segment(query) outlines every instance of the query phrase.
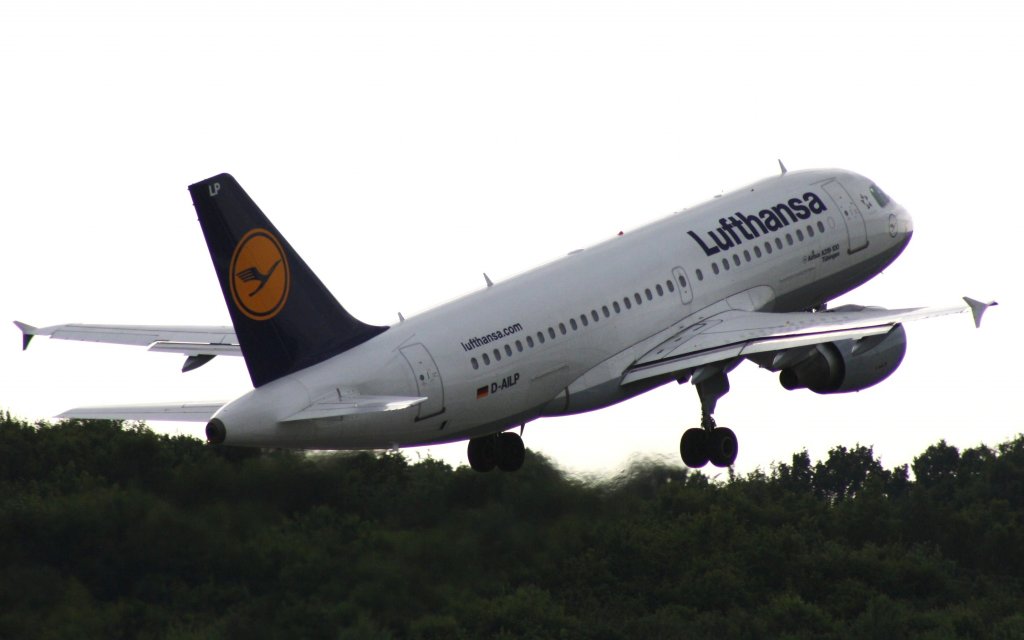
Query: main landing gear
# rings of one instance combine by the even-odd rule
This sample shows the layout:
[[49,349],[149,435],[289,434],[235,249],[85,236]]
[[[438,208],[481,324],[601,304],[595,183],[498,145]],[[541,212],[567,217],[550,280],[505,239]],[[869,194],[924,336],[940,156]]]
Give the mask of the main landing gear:
[[474,470],[480,472],[487,472],[492,470],[496,467],[503,471],[512,472],[521,468],[525,459],[525,449],[522,439],[518,434],[511,432],[505,432],[476,438],[469,440],[467,453],[470,466]]
[[726,372],[720,371],[700,379],[695,374],[695,384],[701,401],[702,411],[701,427],[688,429],[681,437],[680,446],[680,453],[683,461],[688,467],[697,468],[703,467],[709,462],[718,467],[728,467],[735,461],[738,451],[738,441],[732,429],[716,426],[713,414],[718,399],[730,391]]

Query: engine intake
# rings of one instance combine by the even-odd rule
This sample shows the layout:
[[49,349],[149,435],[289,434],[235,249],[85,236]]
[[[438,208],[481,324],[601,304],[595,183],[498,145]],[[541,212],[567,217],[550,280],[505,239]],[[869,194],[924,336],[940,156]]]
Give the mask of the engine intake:
[[902,325],[897,324],[886,334],[880,338],[868,338],[861,340],[847,340],[817,345],[807,356],[791,366],[781,369],[779,383],[788,390],[806,388],[819,394],[842,393],[862,390],[881,382],[895,371],[901,363],[906,351],[906,335]]

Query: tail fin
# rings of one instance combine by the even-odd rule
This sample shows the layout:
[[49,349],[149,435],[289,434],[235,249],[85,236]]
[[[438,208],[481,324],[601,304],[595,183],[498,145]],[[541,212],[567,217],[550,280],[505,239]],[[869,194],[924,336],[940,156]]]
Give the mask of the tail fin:
[[253,384],[258,387],[286,375],[318,363],[360,344],[385,331],[387,327],[364,324],[347,312],[281,235],[231,175],[222,174],[189,186],[190,192]]

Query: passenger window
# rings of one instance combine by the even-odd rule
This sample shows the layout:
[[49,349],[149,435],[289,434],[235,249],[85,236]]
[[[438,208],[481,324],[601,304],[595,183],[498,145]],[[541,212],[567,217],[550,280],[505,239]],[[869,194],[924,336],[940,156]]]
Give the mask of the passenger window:
[[804,239],[804,235],[802,231],[802,230],[797,229],[796,232],[797,240],[802,242]]
[[814,237],[815,234],[814,229],[812,225],[808,225],[807,228],[807,233],[809,237]]
[[471,364],[473,369],[475,370],[479,368],[479,364],[476,358],[474,357],[472,358],[471,359]]
[[616,314],[620,313],[621,309],[619,304],[617,301],[613,301],[613,308]]
[[678,277],[679,286],[684,288],[686,287],[686,283],[684,277],[680,274]]
[[756,258],[761,258],[762,254],[761,250],[759,246],[755,246],[754,249],[754,253]]
[[780,249],[781,250],[783,248],[783,244],[781,238],[776,237],[775,240],[776,248]]
[[511,356],[512,354],[512,349],[510,345],[506,344],[504,347],[507,356]]
[[592,310],[591,312],[591,316],[595,322],[599,321],[599,315],[597,311],[596,310]]
[[573,318],[574,319],[570,319],[570,325],[572,329],[574,331],[578,329],[578,325],[575,319]]
[[496,362],[501,360],[501,356],[500,352],[496,347],[493,351],[493,354]]
[[631,302],[629,298],[628,297],[624,297],[623,302],[627,310],[631,309]]
[[736,267],[740,266],[741,262],[740,258],[738,254],[733,254],[733,261]]
[[538,332],[537,336],[540,344],[544,344],[545,342],[545,338],[543,332]]
[[489,354],[483,353],[482,358],[484,365],[490,365],[490,359],[488,355]]
[[562,335],[566,335],[567,331],[566,327],[564,323],[559,323],[559,328],[560,332]]
[[722,262],[723,266],[727,272],[730,268],[730,265],[728,259],[723,257]]
[[[534,348],[535,344],[533,339],[531,336],[527,336],[526,341],[527,339],[527,344],[528,348]],[[542,333],[537,335],[542,337]]]
[[584,327],[588,326],[589,324],[588,318],[587,318],[586,314],[581,314],[580,319],[581,322]]
[[523,350],[523,345],[521,341],[520,340],[516,340],[515,344],[518,352],[522,352]]
[[603,306],[602,307],[602,312],[606,318],[610,317],[610,313],[609,308],[605,305]]
[[712,270],[715,275],[718,275],[720,271],[717,262],[713,263],[712,264]]
[[656,291],[659,297],[663,296],[664,294],[664,290],[661,284],[657,284],[656,287]]
[[672,281],[667,279],[666,284],[667,287],[669,292],[674,292],[674,285]]
[[698,281],[703,281],[703,274],[700,268],[696,269],[696,274]]
[[635,301],[638,306],[642,304],[642,299],[639,293],[635,293],[634,296]]
[[786,240],[788,245],[792,245],[794,241],[792,236],[790,233],[786,233]]
[[751,256],[749,250],[744,250],[744,258],[746,262],[750,262],[751,260]]
[[653,300],[653,296],[652,291],[648,288],[646,289],[645,290],[645,294],[648,300],[649,301]]
[[[549,337],[554,340],[556,336],[554,328],[550,327],[548,329]],[[564,333],[564,328],[563,330],[563,335]]]
[[824,233],[825,229],[825,226],[823,222],[819,220],[817,223],[818,231]]

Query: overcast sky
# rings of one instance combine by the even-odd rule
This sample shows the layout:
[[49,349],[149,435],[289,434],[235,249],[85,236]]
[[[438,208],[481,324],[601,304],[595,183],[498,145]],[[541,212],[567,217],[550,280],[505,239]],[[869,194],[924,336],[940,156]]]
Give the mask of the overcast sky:
[[[834,445],[872,444],[886,465],[903,464],[941,438],[962,447],[1001,442],[1024,430],[1019,401],[1022,198],[1024,11],[1019,3],[658,2],[87,2],[14,0],[0,4],[0,173],[3,288],[0,317],[41,326],[66,322],[230,324],[186,186],[222,171],[233,174],[349,311],[367,323],[389,323],[485,285],[482,271],[496,281],[777,171],[776,157],[792,168],[842,167],[866,174],[909,210],[916,224],[913,242],[893,267],[840,301],[894,307],[954,304],[964,295],[1001,301],[978,332],[965,315],[910,324],[906,360],[890,380],[862,393],[832,396],[782,390],[775,376],[746,362],[730,376],[733,391],[719,402],[716,417],[740,435],[739,471],[767,466],[803,448],[820,458]],[[0,329],[0,407],[35,420],[78,405],[236,397],[250,388],[242,360],[222,358],[183,376],[179,357],[132,348],[39,339],[23,354],[17,328]],[[694,387],[671,385],[601,412],[528,424],[525,443],[578,472],[612,472],[634,456],[678,459],[678,436],[700,419]],[[455,465],[464,459],[464,444],[430,449]],[[183,429],[201,437],[202,424]]]

